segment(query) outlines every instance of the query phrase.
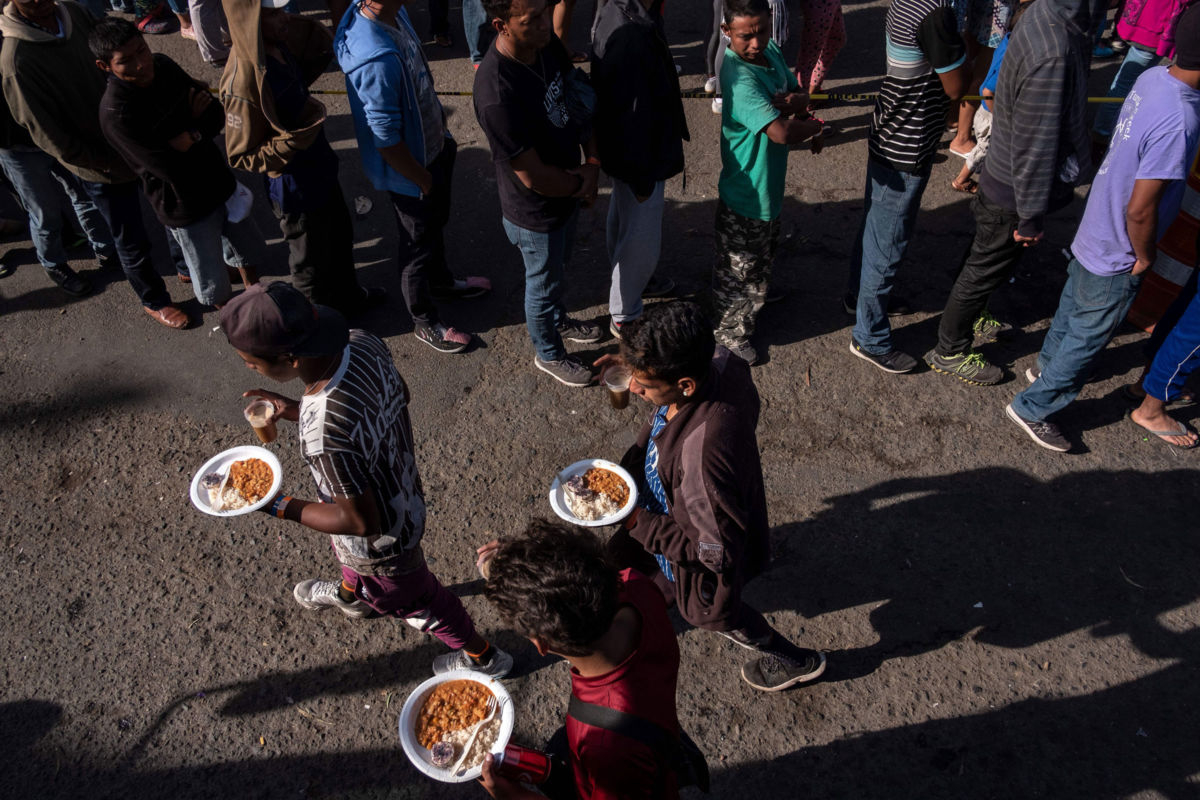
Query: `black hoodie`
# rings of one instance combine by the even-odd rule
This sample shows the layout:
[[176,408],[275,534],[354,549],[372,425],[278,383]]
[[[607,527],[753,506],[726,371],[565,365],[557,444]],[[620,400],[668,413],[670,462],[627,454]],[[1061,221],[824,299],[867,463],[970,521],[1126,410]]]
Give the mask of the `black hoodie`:
[[683,141],[689,138],[674,62],[662,30],[659,0],[648,10],[637,0],[609,0],[600,13],[593,41],[592,82],[597,94],[597,107],[594,124],[603,169],[609,175],[630,185],[637,196],[649,196],[655,184],[683,171]]

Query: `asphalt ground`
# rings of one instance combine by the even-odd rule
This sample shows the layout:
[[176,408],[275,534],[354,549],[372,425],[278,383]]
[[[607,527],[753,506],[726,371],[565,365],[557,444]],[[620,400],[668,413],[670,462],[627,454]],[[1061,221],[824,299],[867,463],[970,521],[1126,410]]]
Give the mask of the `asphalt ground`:
[[[753,372],[765,405],[759,430],[776,561],[747,594],[787,636],[830,653],[822,681],[774,696],[752,691],[737,675],[744,652],[721,638],[680,625],[679,719],[710,758],[714,797],[929,798],[1184,798],[1200,796],[1200,752],[1195,738],[1200,654],[1194,454],[1174,450],[1128,423],[1120,388],[1138,373],[1144,334],[1124,328],[1104,354],[1095,377],[1059,421],[1078,444],[1065,456],[1037,448],[1002,413],[1036,354],[1066,277],[1064,258],[1082,203],[1060,212],[992,306],[1017,335],[983,351],[1014,376],[999,386],[979,389],[927,371],[888,376],[848,353],[850,319],[840,308],[852,238],[860,218],[869,101],[827,109],[839,132],[818,156],[801,149],[790,157],[782,249],[772,282],[788,296],[762,312],[759,341],[769,360]],[[5,797],[480,798],[480,787],[436,785],[415,773],[397,746],[397,710],[442,646],[400,623],[303,612],[290,596],[296,581],[338,574],[324,536],[259,514],[228,520],[199,515],[186,500],[190,476],[215,451],[256,441],[241,417],[241,392],[261,384],[228,347],[211,311],[190,331],[168,331],[148,320],[124,282],[77,261],[100,290],[78,302],[55,289],[20,239],[4,243],[17,274],[0,282],[0,419],[3,645],[0,652],[0,794]],[[561,723],[568,692],[567,670],[507,630],[478,593],[473,547],[549,511],[546,494],[556,469],[584,457],[618,457],[632,440],[648,409],[611,410],[602,389],[566,389],[536,371],[523,322],[521,260],[502,232],[493,170],[467,96],[444,98],[460,149],[448,246],[453,269],[494,280],[490,298],[446,307],[449,322],[478,333],[483,344],[463,356],[442,356],[416,342],[400,299],[389,203],[362,178],[344,96],[328,95],[329,133],[341,157],[345,194],[371,198],[374,208],[356,222],[361,280],[389,288],[392,300],[362,323],[385,338],[412,389],[418,457],[430,511],[425,546],[435,573],[460,593],[484,634],[515,654],[516,742],[538,747]],[[948,188],[958,160],[939,156],[897,290],[913,300],[915,313],[895,320],[897,345],[918,356],[934,344],[938,316],[973,228],[966,197]],[[712,260],[719,125],[704,99],[688,99],[687,175],[669,182],[662,269],[686,296],[704,297]],[[845,4],[849,43],[830,72],[829,91],[873,92],[883,68],[883,2]],[[566,298],[572,313],[606,322],[605,188],[595,209],[582,213]],[[666,22],[685,90],[700,89],[710,9],[698,0],[671,0]],[[472,80],[453,5],[454,48],[428,49],[439,89],[468,92]],[[289,494],[314,494],[293,433],[286,429],[275,444]],[[261,195],[255,215],[270,245],[267,277],[287,277],[286,250]],[[217,82],[192,45],[173,34],[151,40],[196,75]],[[591,3],[580,2],[572,43],[583,47]],[[1117,62],[1096,64],[1092,94],[1102,94]],[[198,312],[187,288],[167,278],[173,297]],[[341,90],[342,76],[329,72],[316,87]],[[1173,413],[1195,424],[1200,411],[1186,405]]]

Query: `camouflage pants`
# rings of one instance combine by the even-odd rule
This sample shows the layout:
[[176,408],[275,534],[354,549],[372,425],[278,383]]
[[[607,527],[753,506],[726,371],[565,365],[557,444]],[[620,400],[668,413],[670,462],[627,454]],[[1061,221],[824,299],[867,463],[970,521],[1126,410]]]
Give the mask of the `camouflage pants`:
[[731,210],[723,202],[718,201],[715,230],[717,256],[712,285],[715,334],[717,342],[728,347],[747,343],[754,331],[756,317],[764,305],[771,268],[775,257],[780,230],[780,220],[763,221],[744,217]]

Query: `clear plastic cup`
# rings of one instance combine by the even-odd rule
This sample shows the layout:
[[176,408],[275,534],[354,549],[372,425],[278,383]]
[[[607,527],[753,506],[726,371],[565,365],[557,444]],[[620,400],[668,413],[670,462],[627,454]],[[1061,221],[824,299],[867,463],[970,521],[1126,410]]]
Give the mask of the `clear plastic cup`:
[[629,385],[632,378],[632,371],[625,365],[612,365],[604,372],[603,379],[606,386],[611,404],[614,409],[623,409],[628,406],[630,395]]
[[262,443],[272,443],[277,437],[277,430],[275,418],[275,409],[274,404],[267,400],[261,399],[255,399],[245,409],[243,414]]

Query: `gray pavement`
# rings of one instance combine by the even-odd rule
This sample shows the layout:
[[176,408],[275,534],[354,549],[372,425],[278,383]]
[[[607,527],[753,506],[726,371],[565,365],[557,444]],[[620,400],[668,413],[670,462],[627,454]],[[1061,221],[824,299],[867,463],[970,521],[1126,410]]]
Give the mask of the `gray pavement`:
[[[830,653],[824,680],[780,695],[757,694],[738,678],[742,652],[721,638],[680,626],[679,718],[711,760],[715,797],[1198,797],[1200,754],[1194,739],[1200,656],[1196,523],[1197,457],[1149,439],[1127,421],[1119,390],[1139,368],[1141,333],[1123,329],[1063,424],[1079,444],[1068,456],[1037,449],[1002,413],[1024,379],[977,389],[933,373],[887,376],[847,353],[850,320],[840,308],[850,244],[860,216],[869,103],[828,109],[840,132],[820,155],[792,154],[776,283],[789,296],[760,317],[770,361],[754,372],[765,406],[759,431],[777,561],[747,594],[786,635]],[[241,419],[241,392],[261,384],[228,347],[211,312],[191,331],[167,331],[148,320],[125,283],[95,274],[103,290],[77,302],[54,289],[21,241],[4,244],[21,267],[0,284],[0,415],[3,642],[0,652],[0,795],[7,797],[481,798],[482,788],[434,785],[408,767],[395,737],[398,708],[441,647],[401,623],[305,613],[290,596],[295,581],[337,573],[324,536],[259,515],[224,521],[200,515],[187,503],[188,480],[211,453],[255,439]],[[393,300],[363,323],[385,337],[414,393],[413,416],[430,517],[425,544],[435,573],[458,590],[483,631],[518,656],[515,741],[536,747],[560,725],[569,687],[565,664],[544,659],[498,622],[474,581],[473,547],[549,511],[546,492],[557,469],[582,457],[618,457],[633,439],[647,408],[610,409],[602,389],[567,390],[536,371],[523,323],[521,259],[503,236],[490,157],[466,96],[445,98],[460,150],[448,247],[454,269],[492,277],[493,296],[447,309],[451,323],[479,333],[485,345],[463,356],[440,356],[416,341],[399,299],[390,205],[362,179],[344,96],[327,96],[346,195],[371,197],[375,208],[356,223],[361,280],[387,286]],[[973,229],[965,196],[949,190],[958,159],[937,163],[900,285],[917,312],[896,321],[898,345],[919,356],[934,343],[938,315]],[[706,100],[688,100],[687,176],[670,182],[662,272],[702,299],[712,259],[719,125]],[[1061,213],[992,307],[1019,335],[984,352],[1019,376],[1035,356],[1066,275],[1060,251],[1071,239],[1080,204]],[[872,91],[882,70],[882,2],[845,4],[849,44],[831,70],[830,91]],[[582,217],[567,299],[573,314],[606,320],[605,197]],[[685,89],[699,89],[710,8],[696,0],[670,0],[667,21]],[[472,74],[461,46],[429,52],[440,89],[469,91]],[[275,442],[289,494],[313,496],[293,432]],[[265,202],[256,217],[270,244],[269,277],[286,277],[286,253]],[[151,43],[215,84],[191,44],[172,34]],[[575,38],[584,35],[591,3],[580,3]],[[1098,65],[1093,89],[1106,85],[1113,63]],[[338,91],[342,76],[327,73],[317,87]],[[189,301],[190,290],[168,278],[175,300]],[[1176,412],[1194,424],[1196,406]]]

